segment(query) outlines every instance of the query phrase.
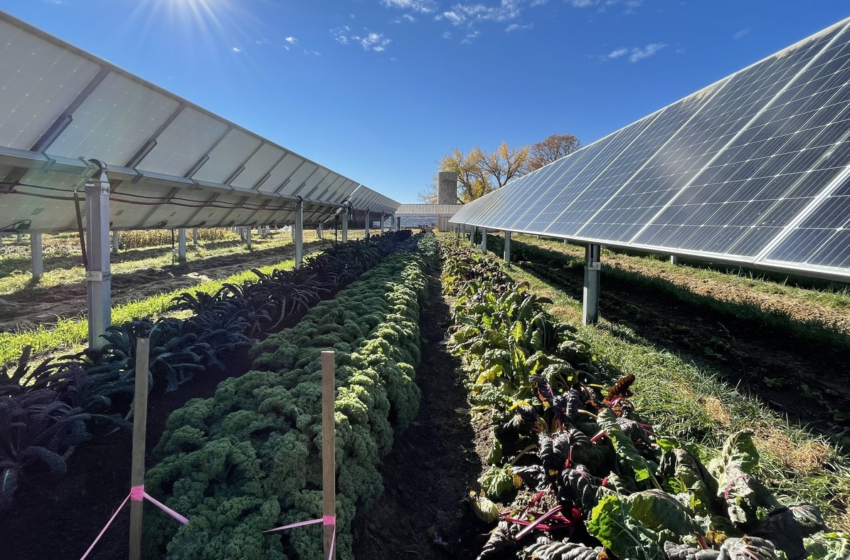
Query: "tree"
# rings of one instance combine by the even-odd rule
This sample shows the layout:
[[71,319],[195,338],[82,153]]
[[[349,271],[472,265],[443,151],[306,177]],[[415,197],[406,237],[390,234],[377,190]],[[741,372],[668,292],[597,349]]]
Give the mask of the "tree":
[[[467,203],[503,186],[516,176],[521,175],[528,157],[529,147],[510,148],[505,141],[493,152],[489,154],[477,146],[466,152],[456,148],[438,161],[438,171],[457,172],[459,189],[458,196],[460,203]],[[432,184],[419,194],[419,199],[426,203],[435,203],[437,196],[437,175],[435,175]]]
[[528,156],[527,171],[530,172],[545,166],[580,149],[583,145],[574,135],[568,134],[566,135],[552,135],[542,141],[531,146]]

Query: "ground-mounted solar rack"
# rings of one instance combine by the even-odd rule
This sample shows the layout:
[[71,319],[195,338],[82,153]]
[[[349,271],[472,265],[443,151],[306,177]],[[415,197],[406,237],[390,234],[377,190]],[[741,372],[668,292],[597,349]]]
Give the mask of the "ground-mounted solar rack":
[[[159,228],[178,229],[180,258],[186,258],[186,228],[217,227],[252,227],[292,225],[298,266],[303,258],[303,227],[332,221],[342,220],[342,241],[347,241],[347,218],[355,211],[393,215],[399,204],[336,172],[245,129],[136,76],[0,11],[0,234],[30,232],[35,277],[42,273],[41,233],[77,230],[80,226],[87,231],[89,304],[89,345],[96,346],[110,319],[109,231]],[[84,225],[75,209],[86,215]]]
[[850,18],[758,62],[467,205],[450,220],[458,226],[506,231],[506,255],[510,252],[510,232],[544,235],[586,245],[585,322],[595,322],[598,311],[599,245],[685,257],[850,282]]

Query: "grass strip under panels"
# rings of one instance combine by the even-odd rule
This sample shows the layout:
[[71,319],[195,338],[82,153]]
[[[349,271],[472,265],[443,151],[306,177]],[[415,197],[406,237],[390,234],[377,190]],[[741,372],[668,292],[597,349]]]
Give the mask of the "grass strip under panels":
[[[18,359],[27,345],[32,347],[34,356],[56,351],[71,352],[75,346],[85,343],[88,336],[88,320],[83,317],[77,318],[60,319],[53,328],[40,326],[35,329],[17,333],[0,333],[0,364],[6,364]],[[189,288],[182,288],[140,300],[116,306],[112,310],[112,323],[118,325],[137,318],[161,316],[171,304],[174,297],[185,292],[198,292],[214,294],[226,283],[237,284],[257,282],[258,278],[251,270],[245,270],[222,279],[205,281]],[[286,270],[294,268],[294,260],[288,259],[275,264],[257,268],[262,272],[267,274],[274,270]]]
[[535,294],[552,299],[553,303],[545,306],[547,311],[559,320],[576,326],[579,338],[588,343],[599,360],[600,369],[612,378],[633,373],[636,377],[634,401],[639,411],[663,432],[717,450],[731,434],[746,428],[755,431],[754,440],[762,456],[762,478],[776,493],[797,501],[813,502],[821,507],[831,526],[850,532],[850,464],[828,441],[790,423],[766,407],[755,397],[743,393],[716,378],[710,371],[704,370],[674,354],[659,349],[628,327],[601,320],[598,325],[583,325],[581,303],[547,282],[514,266],[509,275],[519,282],[527,282]]

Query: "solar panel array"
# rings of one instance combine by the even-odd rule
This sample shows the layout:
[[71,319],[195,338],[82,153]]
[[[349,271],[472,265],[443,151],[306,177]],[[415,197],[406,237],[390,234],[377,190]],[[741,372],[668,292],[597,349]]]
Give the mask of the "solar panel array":
[[847,279],[850,273],[850,26],[847,19],[569,155],[463,207],[450,221],[460,224],[558,237],[577,241],[669,253]]
[[284,224],[293,222],[297,200],[303,199],[305,223],[314,223],[331,217],[347,199],[356,209],[392,213],[400,205],[346,177],[240,127],[0,11],[0,206],[0,231],[12,229],[26,223],[33,232],[75,229],[73,190],[82,188],[98,169],[87,160],[97,159],[107,165],[112,194],[111,219],[114,229]]

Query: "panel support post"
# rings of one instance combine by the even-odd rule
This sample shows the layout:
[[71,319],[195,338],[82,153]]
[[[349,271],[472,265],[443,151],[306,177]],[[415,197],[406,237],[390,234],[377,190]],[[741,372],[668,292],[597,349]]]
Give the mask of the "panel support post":
[[110,223],[109,200],[110,186],[106,172],[101,172],[100,180],[94,179],[85,186],[86,202],[86,218],[88,266],[86,277],[87,283],[88,318],[88,346],[93,349],[99,349],[107,342],[100,337],[111,324],[111,282],[109,240],[109,227]]
[[380,233],[383,234],[384,232],[385,222],[386,218],[384,213],[381,213],[380,229]]
[[42,233],[30,233],[31,247],[32,275],[34,280],[38,280],[42,277],[44,272],[43,260]]
[[342,243],[348,243],[348,235],[349,213],[348,208],[343,208],[341,219],[341,237]]
[[244,228],[245,239],[247,247],[250,251],[252,248],[252,228],[249,226]]
[[336,469],[335,460],[335,361],[335,353],[331,351],[322,351],[321,355],[322,377],[322,452],[323,474],[322,482],[323,498],[323,558],[336,559],[335,551],[331,554],[333,544],[336,521],[335,490]]
[[482,234],[481,249],[482,253],[486,253],[487,251],[487,230],[486,228],[482,228]]
[[198,228],[193,228],[192,231],[192,241],[194,246],[197,246],[198,242],[199,234]]
[[178,228],[178,261],[181,263],[185,263],[187,259],[186,252],[187,254],[187,237],[185,228]]
[[584,276],[583,299],[583,324],[593,324],[597,323],[601,265],[600,260],[601,247],[597,244],[589,244],[586,248],[585,258],[586,262]]
[[506,265],[510,266],[511,260],[511,231],[504,231],[504,260]]
[[[136,342],[135,385],[132,449],[131,474],[131,487],[144,486],[145,470],[145,455],[146,423],[148,394],[149,338],[138,338]],[[143,519],[143,501],[130,500],[130,525],[129,560],[141,560],[142,523]]]
[[365,235],[365,239],[369,240],[370,234],[370,214],[369,210],[365,210],[365,227],[364,231]]
[[400,217],[396,217],[395,219],[396,223],[396,231],[401,231],[401,219]]
[[112,233],[112,252],[117,253],[120,249],[120,235],[118,230],[114,230]]
[[678,264],[679,260],[677,256],[673,255],[671,255],[670,258],[670,263],[673,264]]
[[302,265],[303,261],[303,201],[299,200],[296,207],[295,216],[295,222],[292,234],[295,247],[295,268],[300,269]]

